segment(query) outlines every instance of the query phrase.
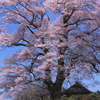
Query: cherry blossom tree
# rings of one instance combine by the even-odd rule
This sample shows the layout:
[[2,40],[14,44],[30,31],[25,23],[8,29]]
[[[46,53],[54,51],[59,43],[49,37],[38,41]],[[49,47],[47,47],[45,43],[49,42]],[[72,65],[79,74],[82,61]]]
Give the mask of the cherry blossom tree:
[[[10,48],[16,46],[18,47],[23,46],[23,50],[16,51],[16,54],[12,54],[9,58],[4,60],[5,66],[0,68],[0,86],[3,90],[4,96],[10,95],[15,93],[25,87],[29,84],[36,84],[36,82],[41,82],[42,86],[47,88],[50,93],[51,97],[54,100],[58,96],[60,96],[61,92],[62,85],[65,80],[76,79],[76,78],[81,79],[86,78],[90,79],[94,73],[99,73],[100,71],[100,14],[100,0],[0,0],[0,13],[4,13],[4,16],[0,18],[1,22],[0,31],[0,42],[1,48]],[[12,30],[13,32],[12,34],[7,32],[7,27],[5,27],[9,25],[16,25],[16,30]],[[57,17],[54,21],[53,17]]]

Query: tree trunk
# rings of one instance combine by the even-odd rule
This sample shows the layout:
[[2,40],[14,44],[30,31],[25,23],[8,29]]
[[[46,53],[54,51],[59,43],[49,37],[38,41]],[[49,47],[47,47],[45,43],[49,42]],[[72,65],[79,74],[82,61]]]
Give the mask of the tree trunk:
[[[62,85],[65,79],[64,74],[64,58],[60,58],[59,60],[58,58],[58,70],[56,80],[56,82],[52,84],[52,85],[49,89],[51,97],[52,100],[53,100],[60,97],[61,95]],[[64,55],[64,53],[62,52],[65,52],[61,50],[59,53],[60,54]]]
[[50,93],[51,100],[53,100],[60,97],[61,95],[61,93],[63,81],[61,82],[57,83],[59,82],[54,83],[49,87],[48,88],[48,89]]
[[[49,67],[47,67],[47,69],[45,71],[46,79],[44,83],[46,84],[51,97],[51,100],[53,100],[60,97],[61,95],[62,85],[65,79],[64,74],[64,58],[59,58],[58,61],[58,66],[57,73],[56,82],[54,83],[52,82],[51,73],[49,72],[51,72]],[[59,53],[60,55],[64,55],[65,50],[60,48]],[[48,80],[47,81],[47,79],[48,79]]]
[[65,79],[63,72],[63,70],[59,70],[56,78],[56,82],[54,84],[53,82],[49,80],[49,82],[45,82],[48,88],[48,90],[50,93],[51,100],[53,100],[60,97],[61,95],[62,85]]

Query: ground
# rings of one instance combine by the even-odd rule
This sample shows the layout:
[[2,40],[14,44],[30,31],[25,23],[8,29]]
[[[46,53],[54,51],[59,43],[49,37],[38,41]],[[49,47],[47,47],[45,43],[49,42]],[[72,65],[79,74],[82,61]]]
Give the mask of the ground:
[[66,98],[68,97],[62,97],[58,99],[55,100],[100,100],[100,94],[92,93],[91,94],[83,95],[71,95],[73,96]]

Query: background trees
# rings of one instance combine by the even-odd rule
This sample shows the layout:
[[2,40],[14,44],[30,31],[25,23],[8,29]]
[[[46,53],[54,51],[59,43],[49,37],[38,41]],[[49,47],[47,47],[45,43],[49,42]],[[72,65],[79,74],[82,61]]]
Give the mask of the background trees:
[[[8,93],[8,95],[12,93],[19,91],[23,88],[30,84],[36,84],[36,82],[41,82],[42,86],[48,89],[50,93],[52,99],[54,99],[61,94],[61,88],[63,83],[65,79],[69,80],[72,78],[74,79],[91,78],[93,73],[100,73],[100,56],[99,58],[100,52],[100,38],[99,40],[100,32],[100,16],[99,18],[100,10],[100,0],[2,0],[0,2],[1,12],[5,15],[1,19],[2,24],[0,28],[1,29],[0,38],[0,44],[2,48],[4,47],[23,46],[22,50],[16,52],[16,54],[12,54],[7,60],[6,58],[4,62],[6,66],[1,68],[0,69],[1,75],[0,82],[0,87],[4,89],[4,93]],[[12,25],[16,25],[16,30],[14,30],[12,34],[8,33],[5,29],[5,25]],[[57,17],[53,22],[52,18],[52,14]]]
[[13,100],[47,100],[48,99],[49,100],[50,98],[50,96],[48,90],[42,88],[36,87],[38,86],[33,86],[31,85],[30,87],[30,85],[26,88],[22,88],[24,89],[20,91],[22,92],[20,92],[14,95],[16,96],[12,97]]

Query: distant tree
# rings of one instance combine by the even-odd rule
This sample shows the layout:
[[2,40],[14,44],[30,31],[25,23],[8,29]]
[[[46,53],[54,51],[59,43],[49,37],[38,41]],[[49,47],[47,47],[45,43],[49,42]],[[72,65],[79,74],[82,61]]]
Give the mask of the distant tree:
[[100,91],[98,89],[97,94],[100,94]]
[[[60,96],[61,92],[62,85],[65,79],[70,80],[68,79],[85,78],[91,78],[94,73],[100,73],[100,0],[0,0],[0,13],[4,13],[3,14],[0,20],[1,24],[0,31],[0,42],[1,48],[9,47],[8,48],[14,47],[18,47],[23,46],[23,50],[17,51],[16,54],[12,54],[8,59],[5,59],[4,64],[7,66],[0,68],[0,87],[4,90],[5,96],[9,95],[15,92],[24,88],[29,84],[34,84],[39,81],[47,88],[50,93],[52,100]],[[7,32],[5,27],[12,24],[12,28],[13,34]],[[16,29],[14,32],[13,27],[16,24]],[[57,18],[53,20],[53,14]]]
[[16,93],[14,97],[11,99],[16,100],[47,100],[48,99],[49,100],[50,98],[50,96],[48,90],[34,86],[35,87],[31,86],[27,86],[29,87],[25,88],[18,93]]

